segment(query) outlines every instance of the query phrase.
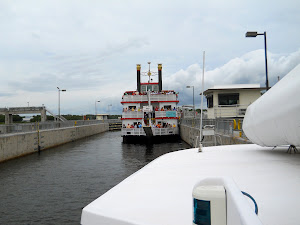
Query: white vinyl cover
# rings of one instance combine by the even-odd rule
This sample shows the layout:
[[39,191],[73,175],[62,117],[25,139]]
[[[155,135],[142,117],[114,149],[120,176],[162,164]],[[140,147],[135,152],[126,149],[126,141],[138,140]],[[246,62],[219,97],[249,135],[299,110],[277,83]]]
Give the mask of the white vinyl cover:
[[281,80],[268,91],[248,107],[243,123],[243,130],[246,135],[252,142],[261,146],[274,146],[289,145],[300,146],[300,64],[299,64]]

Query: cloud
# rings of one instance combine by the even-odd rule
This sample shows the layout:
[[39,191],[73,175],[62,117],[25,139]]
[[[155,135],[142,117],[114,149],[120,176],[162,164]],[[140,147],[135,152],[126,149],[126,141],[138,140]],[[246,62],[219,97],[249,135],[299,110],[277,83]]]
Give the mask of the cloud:
[[[265,65],[264,50],[256,50],[243,55],[243,56],[235,58],[220,67],[210,70],[205,70],[205,90],[215,85],[226,84],[245,84],[257,83],[264,87],[265,85]],[[180,92],[180,96],[181,104],[191,104],[192,100],[192,91],[185,86],[194,85],[196,103],[200,105],[200,100],[199,93],[201,92],[202,72],[202,67],[198,64],[193,64],[183,71],[183,69],[173,74],[165,79],[165,84],[169,89],[173,89]],[[270,52],[268,54],[269,82],[271,86],[275,84],[278,76],[282,78],[297,65],[300,63],[300,48],[299,50],[290,54],[286,55],[275,54]]]
[[249,30],[267,31],[269,72],[270,84],[273,85],[277,80],[277,76],[282,77],[299,62],[299,34],[298,23],[300,16],[298,12],[299,2],[294,0],[280,1],[275,0],[272,5],[258,0],[238,2],[234,0],[222,1],[214,0],[205,2],[196,0],[178,1],[161,1],[155,0],[151,2],[130,0],[126,1],[99,1],[93,0],[84,2],[79,0],[67,1],[48,0],[39,1],[32,0],[13,2],[6,0],[0,2],[0,24],[2,32],[0,38],[0,93],[0,105],[21,105],[29,99],[32,104],[45,104],[53,108],[57,107],[57,87],[66,88],[64,110],[92,113],[95,100],[101,97],[101,105],[113,104],[110,112],[121,112],[120,98],[125,90],[135,90],[136,82],[135,64],[142,63],[142,70],[147,70],[147,62],[151,61],[153,65],[163,62],[163,89],[173,89],[180,92],[180,104],[191,104],[192,90],[184,87],[188,85],[194,85],[196,101],[198,105],[202,71],[202,52],[206,49],[206,63],[205,84],[207,89],[214,84],[233,83],[265,83],[264,52],[260,50],[252,51],[263,47],[263,39],[259,37],[253,39],[245,38],[244,33]]

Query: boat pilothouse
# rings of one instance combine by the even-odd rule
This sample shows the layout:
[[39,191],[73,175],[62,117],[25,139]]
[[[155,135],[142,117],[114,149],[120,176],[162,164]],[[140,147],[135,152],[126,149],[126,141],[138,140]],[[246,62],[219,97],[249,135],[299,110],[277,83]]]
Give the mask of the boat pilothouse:
[[[126,91],[123,96],[121,104],[123,105],[122,120],[122,133],[123,139],[138,136],[152,137],[157,136],[173,136],[179,134],[178,123],[178,114],[177,110],[178,98],[178,94],[173,90],[162,90],[162,64],[158,64],[158,72],[154,72],[150,71],[150,62],[148,62],[149,66],[148,72],[141,72],[141,65],[137,64],[137,91]],[[148,76],[147,82],[142,82],[141,76]],[[153,77],[158,75],[158,82],[153,82]]]

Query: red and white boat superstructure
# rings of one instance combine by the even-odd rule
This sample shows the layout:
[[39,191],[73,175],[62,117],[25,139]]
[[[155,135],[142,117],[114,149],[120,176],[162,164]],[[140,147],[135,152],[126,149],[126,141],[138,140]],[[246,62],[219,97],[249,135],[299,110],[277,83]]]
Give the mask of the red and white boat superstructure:
[[[153,136],[179,135],[178,122],[179,113],[177,112],[178,94],[173,90],[162,90],[162,64],[158,64],[158,72],[156,73],[150,71],[150,62],[148,62],[149,66],[149,71],[141,74],[141,65],[137,64],[137,91],[126,91],[123,96],[121,104],[123,105],[122,120],[122,135],[125,140],[126,137],[143,136],[155,137]],[[148,82],[142,83],[141,80],[141,75],[145,75],[148,76]],[[158,74],[158,82],[151,82],[153,81],[152,77]]]

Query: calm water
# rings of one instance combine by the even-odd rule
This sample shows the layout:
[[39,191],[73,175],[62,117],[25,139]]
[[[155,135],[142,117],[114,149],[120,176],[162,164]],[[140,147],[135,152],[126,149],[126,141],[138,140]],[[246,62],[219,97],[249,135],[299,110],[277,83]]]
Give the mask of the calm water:
[[13,160],[0,164],[0,224],[71,224],[80,224],[81,212],[82,208],[152,160],[165,153],[187,148],[189,147],[185,142],[170,143],[165,143],[149,145],[133,144],[123,144],[120,132],[106,132],[52,149],[44,151],[39,155],[35,154]]

